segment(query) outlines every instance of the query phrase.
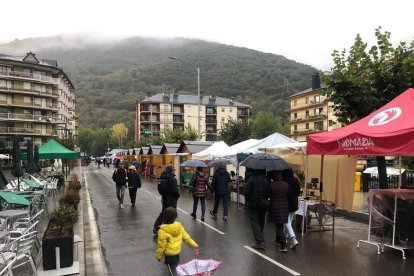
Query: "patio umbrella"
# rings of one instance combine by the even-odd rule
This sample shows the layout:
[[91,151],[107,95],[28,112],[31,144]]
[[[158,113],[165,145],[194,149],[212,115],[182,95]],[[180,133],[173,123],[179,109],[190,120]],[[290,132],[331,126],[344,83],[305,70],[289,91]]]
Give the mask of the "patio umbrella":
[[214,160],[213,160],[207,164],[209,168],[210,167],[214,167],[216,166],[227,165],[232,164],[232,162],[228,159],[216,159]]
[[220,265],[221,263],[222,262],[211,259],[194,259],[190,261],[181,265],[177,266],[176,270],[179,276],[187,276],[191,275],[193,276],[212,275],[217,269]]
[[10,192],[4,192],[0,191],[0,198],[2,198],[6,203],[11,204],[17,204],[27,206],[31,205],[30,204],[30,202],[23,196]]
[[276,155],[265,153],[258,153],[250,156],[240,163],[241,166],[244,166],[253,169],[260,169],[268,171],[279,171],[292,168],[291,167],[286,161],[285,161],[280,157]]
[[17,135],[16,134],[13,138],[13,147],[12,151],[13,159],[13,165],[12,170],[11,172],[13,176],[17,177],[18,181],[18,191],[20,191],[20,182],[19,178],[24,174],[21,164],[20,155],[20,150],[19,139]]
[[0,190],[3,190],[8,183],[8,182],[2,171],[0,171]]
[[36,166],[34,162],[33,151],[33,144],[32,140],[28,140],[27,143],[27,164],[25,169],[27,174],[28,173],[30,174],[36,172]]
[[39,150],[39,149],[37,145],[35,145],[34,148],[34,163],[36,167],[35,173],[36,172],[40,172],[41,170],[41,168],[39,162],[40,157]]
[[188,160],[180,164],[181,167],[207,167],[207,164],[200,160]]

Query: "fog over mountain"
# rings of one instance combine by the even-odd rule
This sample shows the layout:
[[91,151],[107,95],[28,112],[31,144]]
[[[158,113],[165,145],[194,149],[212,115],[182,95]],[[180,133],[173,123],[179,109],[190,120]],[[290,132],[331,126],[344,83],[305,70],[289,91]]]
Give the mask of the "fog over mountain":
[[169,59],[168,56],[174,56],[187,60],[200,69],[201,90],[203,95],[214,95],[224,97],[233,97],[238,101],[252,105],[254,114],[258,111],[270,111],[279,116],[286,116],[285,106],[280,99],[311,86],[311,75],[318,69],[287,59],[283,56],[260,52],[254,50],[195,39],[179,38],[168,39],[136,37],[121,38],[111,38],[86,33],[63,35],[16,40],[0,45],[0,53],[21,56],[31,51],[40,59],[56,59],[76,87],[77,108],[80,124],[84,126],[111,127],[114,123],[123,122],[132,127],[134,123],[135,102],[144,99],[147,94],[166,93],[197,94],[197,80],[192,68],[185,63]]

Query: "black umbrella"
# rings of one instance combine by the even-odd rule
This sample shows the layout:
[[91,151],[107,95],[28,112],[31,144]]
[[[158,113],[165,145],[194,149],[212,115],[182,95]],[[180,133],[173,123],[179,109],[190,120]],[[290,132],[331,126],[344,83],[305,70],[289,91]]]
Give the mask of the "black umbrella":
[[35,145],[34,148],[34,163],[36,167],[35,173],[36,172],[40,172],[41,170],[40,164],[39,161],[40,158],[39,149],[37,145]]
[[209,168],[210,167],[214,167],[216,166],[227,165],[232,164],[232,162],[228,159],[216,159],[214,160],[213,160],[207,164]]
[[36,166],[34,162],[33,151],[33,144],[32,140],[28,140],[27,143],[27,164],[25,169],[27,174],[28,173],[30,174],[36,172]]
[[259,169],[269,171],[278,171],[282,170],[289,169],[291,168],[289,164],[285,162],[282,158],[276,155],[265,153],[258,153],[248,157],[243,161],[239,165],[244,166],[253,169]]
[[19,138],[16,134],[13,138],[13,148],[12,152],[13,158],[13,163],[12,172],[11,172],[13,176],[17,177],[18,181],[18,191],[20,191],[20,184],[19,177],[23,176],[24,173],[21,165],[20,156],[21,150],[20,152]]
[[0,171],[0,190],[3,190],[8,183],[8,182],[2,171]]

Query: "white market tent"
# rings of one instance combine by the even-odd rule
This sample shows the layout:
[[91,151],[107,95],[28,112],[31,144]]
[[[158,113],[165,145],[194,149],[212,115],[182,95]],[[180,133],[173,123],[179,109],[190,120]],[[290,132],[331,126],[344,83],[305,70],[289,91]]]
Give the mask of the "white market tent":
[[214,142],[211,146],[200,152],[196,153],[195,152],[192,156],[193,159],[200,160],[211,160],[222,152],[227,151],[230,147],[223,141],[217,141],[219,142]]

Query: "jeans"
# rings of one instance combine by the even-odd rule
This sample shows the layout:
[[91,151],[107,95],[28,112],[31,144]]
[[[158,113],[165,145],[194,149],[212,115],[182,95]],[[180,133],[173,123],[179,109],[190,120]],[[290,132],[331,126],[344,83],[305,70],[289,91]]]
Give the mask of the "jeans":
[[295,233],[292,227],[292,222],[295,215],[295,212],[290,212],[288,218],[288,223],[284,224],[285,235],[289,238],[291,238],[295,237]]
[[136,188],[129,188],[128,191],[129,189],[129,194],[131,202],[131,204],[135,205],[137,190],[139,188],[134,187]]
[[125,185],[118,185],[117,183],[116,188],[116,195],[118,199],[119,203],[119,204],[123,204],[123,202],[125,191]]
[[223,216],[228,216],[228,195],[219,195],[215,194],[214,206],[213,213],[216,214],[217,214],[219,204],[219,200],[222,199],[223,203]]
[[206,216],[205,215],[206,207],[206,198],[204,197],[193,197],[193,214],[196,215],[198,204],[199,199],[201,203],[202,213],[202,217]]

